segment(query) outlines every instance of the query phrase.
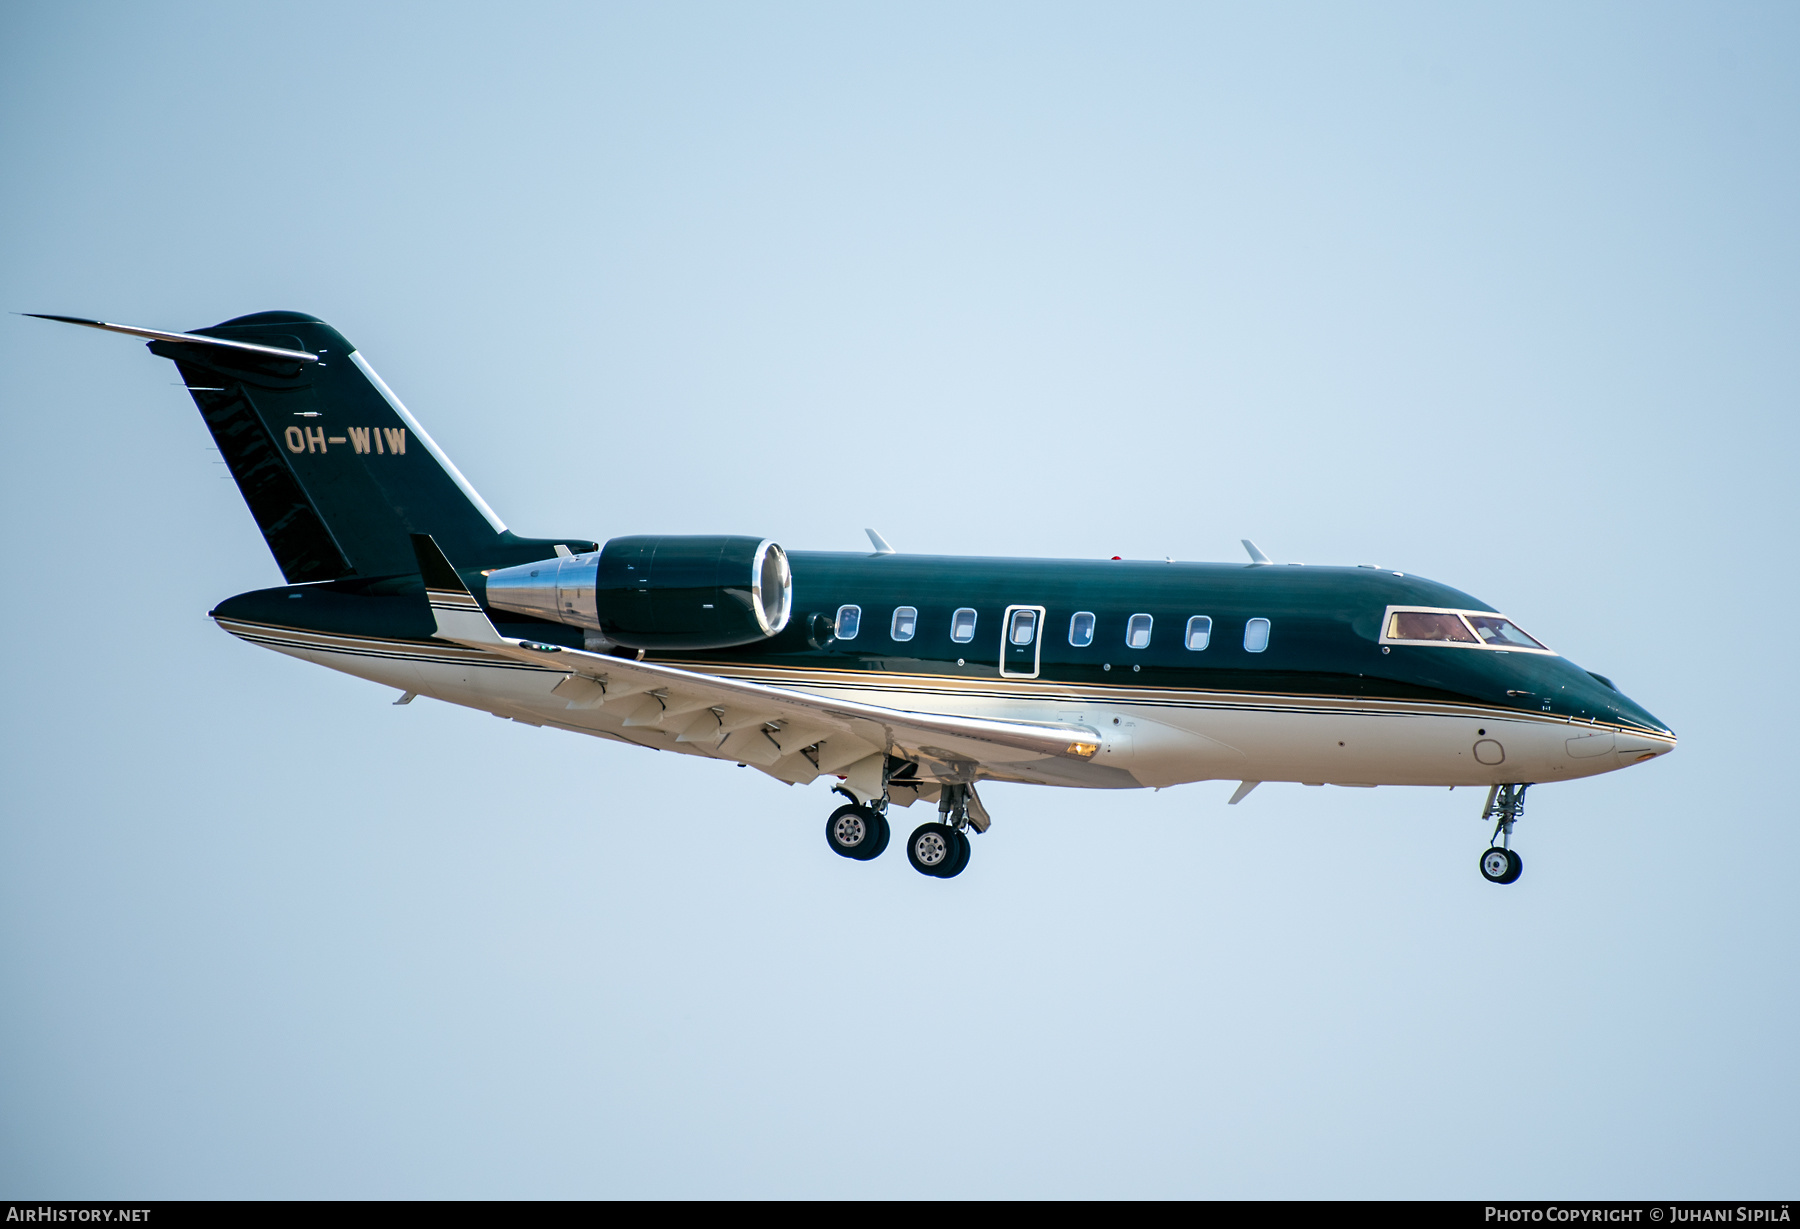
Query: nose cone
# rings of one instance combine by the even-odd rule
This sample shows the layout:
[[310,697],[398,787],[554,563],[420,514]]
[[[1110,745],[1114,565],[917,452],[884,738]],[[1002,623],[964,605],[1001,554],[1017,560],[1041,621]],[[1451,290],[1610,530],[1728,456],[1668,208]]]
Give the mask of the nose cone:
[[1606,684],[1603,691],[1596,698],[1596,707],[1620,724],[1633,727],[1672,746],[1675,740],[1673,732],[1668,726],[1635,702],[1625,696],[1610,684]]
[[1669,727],[1619,691],[1609,679],[1591,674],[1594,690],[1582,698],[1599,719],[1625,727],[1616,733],[1571,741],[1570,755],[1595,754],[1601,750],[1598,739],[1603,738],[1612,745],[1606,749],[1620,767],[1652,760],[1673,750],[1677,741]]
[[1615,755],[1621,767],[1637,763],[1647,762],[1674,750],[1677,741],[1672,734],[1662,737],[1626,732],[1615,735]]

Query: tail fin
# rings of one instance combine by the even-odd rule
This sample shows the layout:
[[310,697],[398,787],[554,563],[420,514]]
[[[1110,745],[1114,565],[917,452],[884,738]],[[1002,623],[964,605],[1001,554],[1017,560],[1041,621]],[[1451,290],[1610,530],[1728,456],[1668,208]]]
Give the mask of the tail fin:
[[415,573],[418,567],[410,534],[429,534],[466,568],[501,567],[549,556],[559,544],[581,553],[597,547],[589,541],[520,538],[509,531],[353,346],[327,324],[301,313],[265,311],[187,333],[172,333],[63,317],[51,318],[150,338],[150,352],[174,360],[277,563],[289,583]]

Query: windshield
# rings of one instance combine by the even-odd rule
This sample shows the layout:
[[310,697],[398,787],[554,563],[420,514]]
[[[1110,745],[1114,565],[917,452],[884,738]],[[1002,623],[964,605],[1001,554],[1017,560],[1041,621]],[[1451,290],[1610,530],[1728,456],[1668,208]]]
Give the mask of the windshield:
[[1383,641],[1451,645],[1458,647],[1551,652],[1548,648],[1504,616],[1488,612],[1419,608],[1390,608],[1382,637]]
[[1466,617],[1482,641],[1492,647],[1503,648],[1517,647],[1545,650],[1543,645],[1506,618],[1493,615],[1470,614]]
[[1475,637],[1456,614],[1409,611],[1399,611],[1392,614],[1388,635],[1392,639],[1477,643]]

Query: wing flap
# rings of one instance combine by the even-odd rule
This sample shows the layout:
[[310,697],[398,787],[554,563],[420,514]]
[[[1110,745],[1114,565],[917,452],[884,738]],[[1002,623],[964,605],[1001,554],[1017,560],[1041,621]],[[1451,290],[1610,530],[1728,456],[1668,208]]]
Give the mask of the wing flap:
[[[634,661],[528,641],[468,639],[438,633],[441,638],[594,681],[610,697],[618,687],[639,692],[666,689],[671,698],[680,695],[684,714],[717,707],[730,716],[718,726],[728,745],[754,742],[766,726],[780,726],[767,741],[775,748],[801,747],[835,735],[855,739],[874,748],[890,745],[927,749],[936,758],[1010,763],[1052,757],[1089,760],[1098,748],[1100,735],[1088,727],[1054,723],[1031,723],[905,711],[696,672],[658,663]],[[661,700],[647,696],[625,724],[661,728],[668,717]],[[674,727],[686,737],[692,723]]]
[[835,773],[883,749],[850,734],[832,736],[819,744],[817,764],[818,770],[823,773]]

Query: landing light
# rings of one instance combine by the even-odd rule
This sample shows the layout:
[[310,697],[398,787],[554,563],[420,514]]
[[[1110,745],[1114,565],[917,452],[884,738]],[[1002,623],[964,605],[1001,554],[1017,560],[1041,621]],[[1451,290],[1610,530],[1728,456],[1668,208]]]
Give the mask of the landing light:
[[1092,756],[1098,751],[1098,744],[1083,742],[1074,742],[1069,745],[1066,753],[1086,758]]

